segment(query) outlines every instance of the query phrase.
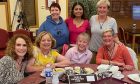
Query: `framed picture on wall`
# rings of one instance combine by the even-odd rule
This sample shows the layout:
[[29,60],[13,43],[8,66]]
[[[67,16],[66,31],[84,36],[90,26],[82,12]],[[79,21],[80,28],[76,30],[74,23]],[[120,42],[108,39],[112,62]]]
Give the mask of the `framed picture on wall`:
[[37,11],[38,13],[37,8],[37,0],[22,0],[22,5],[23,3],[22,7],[26,16],[27,22],[30,27],[38,27],[39,26],[38,22],[38,18]]
[[53,2],[57,2],[58,4],[58,0],[46,0],[46,8],[49,8]]
[[121,1],[112,1],[112,12],[119,12],[121,8]]

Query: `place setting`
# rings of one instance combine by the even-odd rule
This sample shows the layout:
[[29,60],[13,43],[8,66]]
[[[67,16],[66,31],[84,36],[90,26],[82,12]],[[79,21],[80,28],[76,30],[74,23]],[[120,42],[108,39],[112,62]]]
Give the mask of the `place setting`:
[[129,74],[128,77],[130,79],[133,81],[137,82],[135,83],[140,83],[140,73],[136,73],[134,74]]
[[[73,67],[57,68],[53,69],[53,74],[56,73],[54,74],[58,74],[58,78],[60,82],[65,83],[70,83],[68,84],[75,83],[85,83],[83,84],[87,83],[91,84],[91,83],[95,84],[93,83],[98,83],[99,81],[99,84],[100,84],[100,82],[102,83],[104,81],[112,81],[118,83],[127,83],[121,80],[125,77],[124,76],[121,72],[120,70],[119,72],[119,68],[118,66],[110,65],[101,64],[101,66],[100,64],[97,68],[97,69],[96,73],[92,68],[88,67],[83,67],[77,66]],[[43,77],[45,77],[45,72],[44,69],[40,75]],[[42,82],[41,84],[43,84]]]
[[[88,67],[82,67],[76,66],[74,67],[69,67],[61,68],[57,68],[53,69],[53,74],[51,75],[58,74],[58,78],[60,82],[65,83],[70,83],[68,84],[75,83],[90,83],[95,80],[92,79],[94,78],[93,73],[94,75],[94,70]],[[40,75],[40,76],[45,77],[45,70],[43,70]],[[45,83],[40,83],[43,84]]]

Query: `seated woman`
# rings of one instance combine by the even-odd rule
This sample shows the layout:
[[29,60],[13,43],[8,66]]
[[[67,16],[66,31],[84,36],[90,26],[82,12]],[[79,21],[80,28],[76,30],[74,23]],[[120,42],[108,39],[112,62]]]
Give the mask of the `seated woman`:
[[30,72],[41,71],[45,68],[47,64],[50,64],[54,67],[64,67],[69,65],[70,63],[70,61],[65,57],[59,54],[59,53],[55,50],[51,48],[55,47],[56,40],[55,42],[55,40],[49,32],[44,31],[40,33],[37,37],[35,42],[36,46],[34,46],[34,53],[33,51],[34,56],[29,62],[27,66],[27,71]]
[[71,48],[66,52],[65,56],[70,59],[71,63],[73,64],[77,63],[84,64],[89,64],[91,60],[92,56],[92,52],[88,49],[88,45],[90,40],[90,36],[86,33],[80,33],[77,38],[76,46]]
[[28,36],[18,34],[16,35],[15,35],[12,37],[8,43],[6,51],[6,56],[4,56],[4,57],[0,59],[0,84],[15,84],[23,78],[24,78],[24,76],[25,68],[29,59],[32,58],[33,54],[32,55],[33,50],[32,45],[30,38],[26,37]]
[[123,67],[123,69],[128,70],[132,70],[134,67],[134,65],[130,55],[125,45],[119,45],[116,43],[115,43],[113,35],[114,34],[112,30],[113,29],[108,29],[104,30],[102,35],[103,37],[103,44],[98,50],[97,56],[96,59],[96,63],[99,64],[111,64],[116,65],[120,67]]

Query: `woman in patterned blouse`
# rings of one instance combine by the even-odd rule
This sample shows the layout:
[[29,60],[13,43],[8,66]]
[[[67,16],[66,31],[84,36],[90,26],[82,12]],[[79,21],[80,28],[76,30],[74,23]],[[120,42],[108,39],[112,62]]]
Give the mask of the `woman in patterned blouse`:
[[30,38],[24,35],[18,34],[19,35],[14,35],[8,43],[6,51],[6,56],[4,56],[4,57],[0,59],[0,84],[12,84],[16,83],[22,79],[23,77],[24,79],[24,74],[26,65],[28,60],[33,56],[32,54],[33,50],[32,47],[32,43],[30,39],[28,39]]

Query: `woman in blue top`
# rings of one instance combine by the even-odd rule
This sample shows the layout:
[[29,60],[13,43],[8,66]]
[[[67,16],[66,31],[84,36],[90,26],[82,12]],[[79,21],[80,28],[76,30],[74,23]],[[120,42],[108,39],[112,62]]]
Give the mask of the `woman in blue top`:
[[63,20],[61,16],[60,15],[61,9],[59,4],[57,3],[52,3],[49,10],[50,10],[50,14],[52,15],[47,16],[47,17],[46,21],[43,22],[38,31],[38,34],[43,31],[45,31],[50,32],[55,39],[56,41],[56,47],[54,48],[58,48],[63,46],[63,44],[67,44],[69,41],[69,34],[68,29],[65,22]]

